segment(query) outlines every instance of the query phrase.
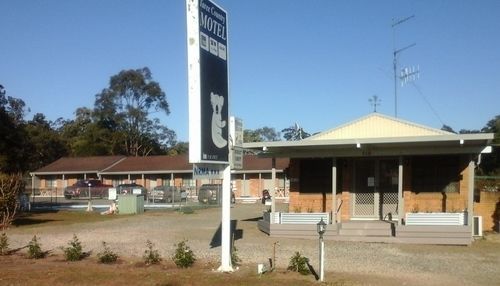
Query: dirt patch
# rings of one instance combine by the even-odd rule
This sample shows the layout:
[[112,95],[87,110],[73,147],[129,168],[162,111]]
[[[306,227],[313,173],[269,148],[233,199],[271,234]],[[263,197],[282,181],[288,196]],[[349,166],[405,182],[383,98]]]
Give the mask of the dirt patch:
[[[139,285],[219,285],[223,283],[246,285],[277,285],[284,281],[289,285],[318,285],[313,276],[296,276],[285,271],[291,256],[298,251],[308,258],[315,269],[318,264],[317,240],[286,239],[270,237],[257,229],[257,220],[267,208],[263,204],[249,205],[235,205],[231,210],[231,218],[235,233],[235,244],[243,266],[233,274],[221,274],[212,270],[219,266],[220,252],[220,209],[212,208],[197,210],[190,214],[174,211],[156,211],[134,216],[97,216],[83,212],[42,214],[34,214],[29,218],[39,223],[18,225],[7,231],[11,249],[25,247],[35,233],[40,239],[42,250],[50,250],[50,256],[42,260],[33,261],[18,257],[27,251],[23,248],[13,257],[0,259],[2,279],[0,284],[15,284],[26,275],[30,280],[20,284],[40,284],[37,279],[50,281],[50,285],[72,284],[89,285],[114,285],[120,283]],[[496,285],[500,280],[500,245],[495,234],[477,241],[469,247],[459,246],[413,245],[326,241],[326,280],[333,285]],[[176,243],[186,238],[199,261],[193,269],[177,269],[170,261]],[[66,246],[73,234],[77,235],[86,250],[93,254],[82,262],[70,263],[62,261],[61,246]],[[161,266],[145,267],[140,264],[148,240],[152,241],[164,259]],[[106,241],[107,245],[120,256],[120,263],[115,265],[102,265],[97,263],[96,254],[100,251],[102,241]],[[276,243],[276,272],[260,276],[256,274],[258,263],[268,264],[268,258],[272,256],[274,243]]]

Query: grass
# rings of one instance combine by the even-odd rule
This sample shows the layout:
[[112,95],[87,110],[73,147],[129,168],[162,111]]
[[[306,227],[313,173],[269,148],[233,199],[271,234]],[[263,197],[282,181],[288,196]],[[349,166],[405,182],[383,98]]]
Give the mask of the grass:
[[14,220],[13,227],[19,229],[28,229],[43,226],[63,226],[81,223],[90,223],[111,220],[127,216],[107,215],[101,215],[96,212],[74,211],[31,211],[33,212],[23,214]]

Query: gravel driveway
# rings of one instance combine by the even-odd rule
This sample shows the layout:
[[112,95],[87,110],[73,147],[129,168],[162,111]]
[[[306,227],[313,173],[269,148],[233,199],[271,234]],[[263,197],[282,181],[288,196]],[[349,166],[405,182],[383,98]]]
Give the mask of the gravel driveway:
[[[326,278],[337,275],[357,277],[371,285],[402,285],[500,285],[500,241],[496,235],[491,239],[475,242],[471,247],[455,246],[407,245],[372,243],[326,241]],[[87,251],[92,249],[94,253],[99,251],[103,240],[122,257],[141,258],[146,248],[146,240],[151,240],[164,258],[171,256],[175,248],[174,244],[184,239],[188,239],[188,244],[200,260],[218,261],[220,257],[220,236],[219,232],[221,209],[211,208],[196,211],[192,214],[169,211],[151,211],[142,215],[128,216],[108,221],[70,225],[62,227],[48,226],[38,226],[31,231],[12,228],[7,232],[11,248],[20,247],[27,244],[34,234],[40,237],[43,249],[53,249],[55,253],[61,252],[60,247],[65,246],[75,233]],[[256,266],[257,263],[268,263],[268,258],[272,256],[274,242],[278,242],[276,249],[276,263],[278,268],[285,269],[291,256],[298,251],[308,258],[315,269],[318,264],[318,240],[312,240],[272,238],[257,230],[257,221],[266,207],[259,204],[236,204],[231,210],[231,217],[236,226],[236,237],[235,245],[238,251],[238,255],[244,265]]]

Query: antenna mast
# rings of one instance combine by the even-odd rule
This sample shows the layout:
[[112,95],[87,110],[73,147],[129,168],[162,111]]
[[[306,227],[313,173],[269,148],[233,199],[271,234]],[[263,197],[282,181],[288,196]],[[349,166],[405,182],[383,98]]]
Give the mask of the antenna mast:
[[[397,106],[397,83],[398,77],[397,73],[398,65],[398,55],[405,50],[406,50],[416,45],[416,43],[414,43],[405,47],[400,49],[396,49],[395,31],[395,27],[415,17],[415,14],[410,16],[403,19],[393,19],[392,27],[393,31],[393,62],[394,82],[394,86],[395,108],[395,115],[396,119],[398,117]],[[416,73],[418,74],[418,70]],[[403,76],[399,78],[401,79]]]
[[369,101],[372,106],[373,106],[374,110],[373,112],[377,113],[377,106],[379,106],[381,101],[381,100],[377,95],[373,95],[372,98],[369,98]]

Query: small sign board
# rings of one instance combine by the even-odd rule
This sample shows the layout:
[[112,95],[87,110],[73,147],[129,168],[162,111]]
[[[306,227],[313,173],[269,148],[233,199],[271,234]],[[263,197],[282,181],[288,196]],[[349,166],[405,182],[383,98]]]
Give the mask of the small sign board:
[[213,164],[201,163],[199,164],[193,164],[193,179],[197,180],[210,179],[223,179],[223,172],[226,167],[225,165],[219,164]]
[[138,195],[142,194],[142,190],[138,188],[136,188],[132,190],[132,193],[136,195]]
[[241,119],[231,116],[230,119],[229,132],[230,130],[230,143],[231,143],[229,156],[230,158],[231,169],[243,169],[243,123]]
[[116,188],[109,188],[108,191],[108,200],[116,200],[117,198],[117,192]]

